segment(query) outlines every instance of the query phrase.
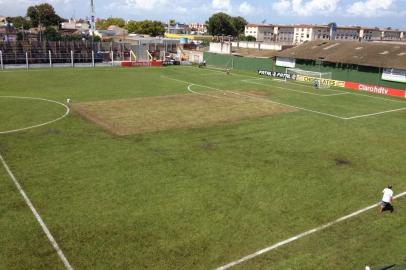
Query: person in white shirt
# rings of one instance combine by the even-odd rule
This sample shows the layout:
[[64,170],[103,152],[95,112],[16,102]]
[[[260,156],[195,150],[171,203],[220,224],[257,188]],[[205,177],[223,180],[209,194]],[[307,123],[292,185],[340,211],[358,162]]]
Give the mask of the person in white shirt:
[[393,193],[392,186],[390,185],[382,191],[383,195],[382,199],[380,203],[380,211],[382,212],[388,210],[392,213],[394,210],[393,205],[392,207],[393,199]]

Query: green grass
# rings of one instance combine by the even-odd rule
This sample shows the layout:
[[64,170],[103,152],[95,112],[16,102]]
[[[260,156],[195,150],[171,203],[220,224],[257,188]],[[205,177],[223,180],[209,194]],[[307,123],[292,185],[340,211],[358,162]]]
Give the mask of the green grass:
[[[296,112],[204,128],[182,129],[128,136],[115,136],[74,113],[51,125],[14,134],[0,135],[0,151],[22,185],[75,269],[212,269],[285,239],[375,203],[380,199],[381,191],[388,183],[392,183],[396,193],[405,191],[406,160],[406,110],[351,120],[344,120],[301,110]],[[406,107],[394,99],[379,99],[369,95],[316,96],[282,89],[275,86],[313,93],[338,93],[331,90],[313,90],[305,85],[284,84],[267,79],[261,81],[264,85],[242,82],[255,74],[241,73],[231,75],[193,68],[135,68],[131,69],[64,69],[0,72],[0,96],[12,95],[47,98],[63,102],[69,97],[75,102],[119,99],[187,93],[187,83],[170,80],[166,77],[225,90],[240,91],[254,90],[266,93],[265,99],[344,117],[366,114]],[[242,264],[235,269],[362,269],[366,263],[381,265],[405,261],[406,214],[404,206],[406,199],[396,201],[394,214],[380,215],[373,210]],[[62,264],[5,171],[0,168],[0,269],[63,269]],[[1,130],[28,125],[59,117],[63,109],[51,104],[0,99]],[[203,92],[211,89],[195,86],[194,91]],[[348,161],[347,165],[337,165],[336,159]]]

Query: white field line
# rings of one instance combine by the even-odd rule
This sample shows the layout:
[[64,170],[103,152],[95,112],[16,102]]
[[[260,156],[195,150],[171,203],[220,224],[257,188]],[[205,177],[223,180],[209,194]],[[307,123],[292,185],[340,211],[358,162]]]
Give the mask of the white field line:
[[192,93],[195,94],[205,96],[211,97],[219,99],[220,99],[223,97],[217,96],[206,94],[200,93],[192,90],[192,86],[195,84],[190,84],[189,86],[188,84],[187,90]]
[[[356,116],[350,117],[343,117],[332,114],[327,113],[296,106],[270,100],[271,99],[266,99],[254,96],[241,94],[242,93],[235,92],[228,90],[224,90],[204,85],[194,83],[178,79],[172,78],[165,76],[162,75],[161,77],[171,80],[192,85],[194,85],[202,87],[209,89],[225,92],[232,93],[236,95],[247,97],[249,98],[261,100],[267,102],[284,106],[294,108],[300,110],[311,112],[317,114],[323,115],[344,120],[350,120],[365,117],[377,115],[394,112],[397,111],[406,110],[406,108],[402,108],[398,109],[384,111],[370,114]],[[329,94],[332,95],[338,95],[336,94]]]
[[0,159],[5,169],[14,183],[24,200],[32,212],[36,219],[40,225],[43,231],[46,235],[48,239],[57,253],[59,257],[63,263],[66,269],[71,270],[73,270],[73,268],[66,257],[56,241],[49,230],[45,223],[35,208],[32,203],[12,172],[7,164],[1,154],[0,155]]
[[[310,89],[314,91],[315,90],[313,86],[307,85],[303,83],[299,83],[288,80],[279,79],[275,78],[265,78],[261,77],[259,78],[253,79],[249,79],[246,81],[255,80],[261,80],[275,82],[283,84],[286,84],[297,85]],[[324,89],[320,89],[317,91],[322,91],[329,92],[327,91],[338,93],[342,93],[344,92],[341,90],[339,90],[328,88]],[[349,94],[350,94],[349,92],[345,92],[343,93]],[[271,85],[265,85],[268,86],[273,86]]]
[[406,108],[401,108],[397,109],[390,110],[374,113],[369,114],[361,115],[350,117],[345,118],[345,120],[350,120],[360,118],[373,116],[387,113],[399,111],[406,110]]
[[[361,96],[371,98],[379,99],[388,101],[393,102],[402,103],[406,104],[406,102],[405,101],[392,99],[376,96],[351,92],[345,92],[345,93],[353,95]],[[246,78],[250,78],[254,80],[268,80],[265,78],[252,76],[239,74],[231,73],[230,74],[230,75],[235,76],[245,77]],[[290,81],[283,82],[285,83],[302,86],[305,87],[314,89],[311,86],[301,83]],[[224,74],[224,72],[216,70],[211,70],[208,68],[205,70],[213,72],[222,73]],[[342,92],[342,90],[330,89],[325,89],[325,90],[337,92]],[[273,81],[280,82],[280,81],[273,79],[270,80]],[[345,89],[343,89],[347,91],[349,90]]]
[[[352,91],[344,88],[343,90],[345,90],[347,94],[365,97],[383,100],[397,103],[401,103],[406,104],[406,102],[402,100],[399,100],[393,99],[377,96],[370,94],[367,93],[369,92],[362,93],[364,94],[359,93],[355,93]],[[290,81],[284,81],[282,82],[294,85],[298,85],[304,87],[313,89],[314,88],[310,86],[303,83],[296,82]],[[323,89],[325,90],[338,92],[342,92],[342,90],[328,89]],[[255,78],[258,80],[268,80],[265,78]],[[281,82],[274,79],[269,79],[272,81],[274,81]]]
[[[254,258],[258,256],[271,251],[292,242],[311,234],[318,232],[327,228],[331,226],[346,220],[365,212],[373,208],[378,206],[380,204],[374,204],[359,210],[350,214],[337,219],[333,221],[320,226],[313,229],[309,230],[287,239],[279,242],[273,245],[257,251],[253,253],[242,258],[227,264],[220,267],[216,268],[216,270],[224,270]],[[406,195],[406,191],[393,197],[396,199]]]
[[70,108],[66,105],[60,102],[52,100],[47,99],[30,97],[12,96],[0,96],[0,98],[7,98],[20,99],[37,100],[44,101],[57,104],[62,106],[66,109],[65,114],[53,120],[43,123],[36,125],[31,126],[18,129],[11,130],[5,131],[0,131],[0,135],[3,134],[7,134],[14,133],[22,131],[39,127],[47,125],[53,123],[62,119],[66,117],[70,112]]
[[265,84],[251,81],[250,79],[246,80],[242,80],[242,82],[248,83],[251,84],[255,84],[265,86],[269,88],[277,88],[290,91],[296,92],[298,93],[311,95],[327,97],[330,96],[343,95],[348,94],[350,94],[346,92],[342,92],[337,94],[322,94],[310,92],[303,91],[297,90],[290,88],[278,86]]
[[200,86],[205,88],[219,91],[232,93],[238,95],[261,100],[267,102],[284,106],[314,113],[340,119],[345,120],[345,118],[335,115],[318,111],[313,110],[296,106],[291,105],[278,102],[267,99],[252,96],[248,95],[243,95],[243,94],[231,91],[225,90],[203,85],[177,79],[168,77],[166,76],[161,76],[167,79],[176,81],[192,85]]

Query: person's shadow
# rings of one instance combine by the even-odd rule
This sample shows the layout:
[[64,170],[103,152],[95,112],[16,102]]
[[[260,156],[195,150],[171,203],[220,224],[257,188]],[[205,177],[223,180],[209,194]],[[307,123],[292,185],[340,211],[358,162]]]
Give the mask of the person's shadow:
[[[385,211],[390,211],[392,213],[394,211],[394,207],[390,204],[386,204],[386,205],[383,209],[382,211],[384,212]],[[385,269],[387,269],[386,267]]]

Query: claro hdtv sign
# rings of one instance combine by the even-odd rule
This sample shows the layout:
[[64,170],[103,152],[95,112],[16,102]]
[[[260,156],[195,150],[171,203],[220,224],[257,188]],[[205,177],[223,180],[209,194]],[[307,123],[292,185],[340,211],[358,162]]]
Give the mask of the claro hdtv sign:
[[397,97],[406,98],[406,91],[398,89],[389,88],[381,86],[371,85],[358,83],[350,82],[345,82],[345,86],[343,87],[350,89],[358,91],[363,91],[378,94]]

